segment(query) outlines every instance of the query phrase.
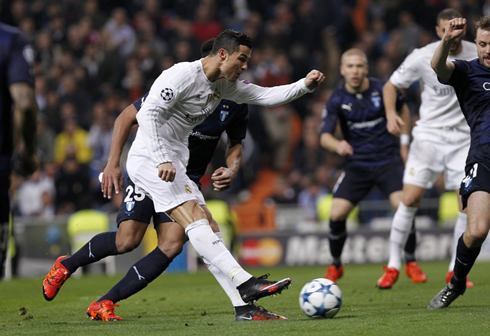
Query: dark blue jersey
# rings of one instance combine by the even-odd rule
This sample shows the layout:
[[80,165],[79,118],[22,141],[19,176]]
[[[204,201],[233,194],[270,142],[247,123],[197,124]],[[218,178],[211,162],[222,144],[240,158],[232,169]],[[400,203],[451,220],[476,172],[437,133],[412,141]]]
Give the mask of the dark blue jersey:
[[[353,155],[348,157],[348,164],[359,166],[374,166],[386,164],[395,158],[399,158],[399,143],[398,138],[388,132],[386,126],[387,122],[382,97],[383,82],[374,78],[369,78],[369,87],[365,92],[354,94],[348,92],[343,84],[335,90],[324,108],[323,121],[321,129],[321,133],[334,133],[339,121],[343,137],[353,148]],[[400,92],[397,97],[396,109],[400,110],[404,102]]]
[[481,65],[478,59],[470,61],[456,60],[454,62],[455,68],[448,82],[442,84],[448,84],[454,87],[462,111],[466,119],[471,131],[471,146],[468,156],[467,163],[472,160],[473,153],[478,150],[479,145],[490,143],[490,69]]
[[[212,158],[222,133],[225,131],[230,139],[241,140],[245,138],[248,119],[248,106],[245,104],[240,104],[227,100],[222,100],[216,109],[200,124],[195,127],[189,135],[189,142],[188,146],[190,153],[189,161],[187,167],[187,174],[196,184],[200,186],[200,179],[204,174],[208,165]],[[141,106],[141,99],[133,103],[138,112]]]
[[34,80],[31,65],[34,58],[33,51],[27,40],[20,30],[0,22],[0,110],[0,156],[7,160],[11,156],[13,149],[13,136],[12,99],[9,90],[10,85],[17,83],[24,82],[34,86]]

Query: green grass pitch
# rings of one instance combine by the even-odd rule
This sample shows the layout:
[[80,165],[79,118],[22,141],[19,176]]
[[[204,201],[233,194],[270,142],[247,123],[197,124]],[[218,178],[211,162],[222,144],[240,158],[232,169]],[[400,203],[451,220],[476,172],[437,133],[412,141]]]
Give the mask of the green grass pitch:
[[[450,308],[438,311],[428,311],[426,307],[429,301],[444,285],[447,262],[422,262],[421,266],[430,279],[425,284],[414,284],[402,273],[396,285],[390,290],[378,290],[375,285],[382,272],[380,265],[346,265],[344,276],[338,283],[343,293],[343,307],[334,319],[309,319],[299,310],[298,295],[303,285],[310,280],[324,276],[325,267],[270,268],[271,280],[290,276],[293,280],[292,287],[277,297],[261,299],[258,303],[271,311],[288,316],[288,321],[268,321],[236,322],[230,302],[209,272],[203,270],[195,274],[164,274],[135,296],[122,301],[115,312],[125,320],[111,323],[90,320],[84,312],[90,303],[106,292],[121,277],[89,276],[69,279],[55,300],[47,303],[42,296],[42,277],[35,279],[19,279],[0,283],[0,335],[211,335],[303,335],[490,335],[490,275],[488,263],[477,263],[473,269],[470,277],[475,283],[475,287],[467,289],[465,295],[457,299]],[[261,269],[249,269],[254,275],[259,276],[267,271]]]

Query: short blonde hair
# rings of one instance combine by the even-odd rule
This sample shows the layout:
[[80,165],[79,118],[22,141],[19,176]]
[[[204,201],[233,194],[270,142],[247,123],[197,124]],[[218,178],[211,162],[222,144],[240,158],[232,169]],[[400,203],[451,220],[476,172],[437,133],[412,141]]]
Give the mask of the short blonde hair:
[[351,48],[344,52],[341,57],[341,64],[343,63],[345,58],[349,56],[355,55],[359,56],[363,58],[366,64],[368,64],[368,62],[367,55],[361,50],[357,48]]

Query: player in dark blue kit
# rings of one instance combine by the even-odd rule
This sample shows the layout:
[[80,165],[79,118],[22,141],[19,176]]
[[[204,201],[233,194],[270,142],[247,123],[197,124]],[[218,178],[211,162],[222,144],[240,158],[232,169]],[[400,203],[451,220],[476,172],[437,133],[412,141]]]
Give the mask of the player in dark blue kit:
[[[92,238],[90,242],[70,257],[65,256],[58,258],[43,284],[45,298],[50,301],[55,297],[61,286],[77,268],[97,261],[107,256],[129,252],[140,244],[152,217],[157,229],[158,239],[158,247],[132,266],[124,278],[107,293],[89,307],[87,312],[92,318],[107,321],[122,320],[113,313],[115,303],[138,292],[159,276],[182,250],[187,238],[181,226],[177,224],[165,213],[155,213],[153,201],[127,177],[125,185],[125,194],[117,217],[118,231],[100,234]],[[193,129],[189,136],[190,157],[187,168],[187,174],[195,184],[200,185],[200,180],[212,158],[222,133],[226,131],[229,140],[226,156],[227,167],[218,168],[212,175],[214,189],[218,191],[227,190],[236,177],[242,158],[242,141],[245,137],[248,118],[248,109],[246,105],[239,105],[230,101],[223,100],[218,107],[204,122]],[[112,198],[112,185],[119,194],[122,176],[119,167],[120,155],[132,125],[136,124],[136,115],[146,96],[124,110],[116,120],[109,159],[102,178],[102,191],[106,197]],[[271,313],[263,308],[244,302],[233,283],[215,267],[205,260],[206,265],[216,278],[230,298],[234,306],[237,320],[252,320],[285,319],[285,317]],[[200,205],[206,213],[212,228],[221,238],[218,226],[202,199]],[[203,45],[203,53],[212,48],[212,41]]]
[[455,39],[466,32],[466,18],[457,18],[449,21],[444,34],[437,48],[431,61],[431,66],[437,74],[440,82],[454,87],[462,111],[467,121],[471,131],[471,143],[465,166],[466,177],[461,181],[460,192],[464,210],[467,206],[468,222],[466,230],[458,241],[454,274],[450,281],[429,303],[428,309],[439,309],[448,307],[454,300],[466,291],[466,278],[479,254],[490,228],[490,92],[490,16],[485,16],[476,23],[476,44],[478,58],[471,61],[455,60],[451,62],[447,60],[450,46]]
[[35,153],[37,106],[34,93],[34,80],[32,70],[34,55],[32,49],[23,33],[17,28],[0,23],[0,280],[4,277],[6,255],[9,244],[9,225],[10,209],[9,194],[11,166],[11,161],[14,150],[18,155],[20,160],[18,169],[21,174],[28,175],[32,174],[36,168],[36,162]]
[[[358,49],[350,49],[343,54],[341,60],[341,73],[346,82],[335,90],[325,107],[321,132],[321,144],[324,148],[347,158],[346,166],[335,187],[330,216],[330,232],[329,237],[330,249],[333,260],[332,265],[327,268],[326,278],[335,282],[343,276],[344,269],[341,260],[342,251],[347,237],[346,226],[346,219],[355,206],[376,186],[388,197],[393,207],[396,208],[401,200],[402,193],[403,161],[400,154],[399,140],[387,131],[382,95],[384,83],[376,79],[367,77],[368,67],[366,54]],[[416,263],[414,255],[415,245],[415,233],[413,229],[405,248],[405,254],[407,265],[407,275],[415,282],[421,282],[427,279]],[[400,94],[397,100],[397,110],[407,119],[408,110]],[[344,140],[339,140],[333,135],[339,122]],[[404,160],[408,152],[408,143],[402,145]],[[405,135],[409,130],[404,130]]]

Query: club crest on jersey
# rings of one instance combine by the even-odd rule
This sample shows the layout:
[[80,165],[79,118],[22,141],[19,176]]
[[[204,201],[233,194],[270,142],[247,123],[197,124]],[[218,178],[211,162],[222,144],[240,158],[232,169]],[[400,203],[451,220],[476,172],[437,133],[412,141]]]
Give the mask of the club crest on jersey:
[[135,205],[135,201],[129,201],[127,202],[126,203],[126,214],[129,215],[133,212]]
[[168,102],[172,100],[174,96],[174,93],[172,89],[170,88],[166,88],[161,91],[160,95],[164,101]]
[[374,92],[373,95],[372,97],[371,95],[371,100],[373,105],[376,110],[379,110],[381,107],[381,97],[376,92],[376,96]]
[[220,112],[220,121],[223,122],[227,119],[229,115],[229,110],[228,112],[229,106],[227,105],[222,105],[223,109]]
[[221,95],[218,89],[215,89],[213,93],[212,94],[208,94],[207,101],[206,100],[206,105],[212,100],[213,100],[217,101],[221,99]]
[[192,193],[192,191],[189,185],[185,185],[185,191],[190,194]]

